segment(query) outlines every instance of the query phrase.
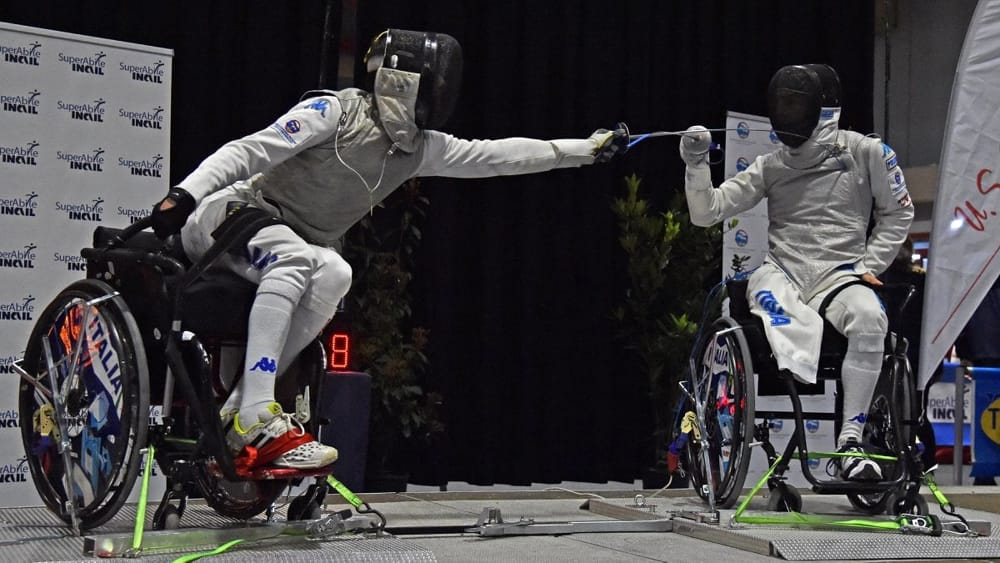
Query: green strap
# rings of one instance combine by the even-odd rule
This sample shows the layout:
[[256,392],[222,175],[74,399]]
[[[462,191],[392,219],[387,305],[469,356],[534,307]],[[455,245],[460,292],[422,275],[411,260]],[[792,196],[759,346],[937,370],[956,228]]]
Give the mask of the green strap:
[[325,481],[333,488],[349,503],[355,508],[361,507],[364,503],[360,498],[351,491],[341,482],[331,475],[329,475]]
[[202,558],[221,554],[228,550],[235,545],[244,541],[243,539],[235,539],[221,545],[214,550],[190,554],[176,559],[171,563],[187,563]]
[[732,518],[732,522],[742,522],[741,516],[749,504],[751,500],[772,475],[779,462],[780,462],[782,458],[779,454],[768,470],[752,489],[745,499],[741,502]]
[[147,503],[149,483],[152,467],[155,455],[155,450],[153,444],[148,444],[146,450],[146,456],[143,476],[138,503],[136,519],[133,534],[132,549],[137,552],[141,550],[143,533]]
[[950,502],[936,484],[934,476],[932,472],[928,472],[922,477],[925,484],[932,493],[937,501],[942,507],[950,505]]
[[810,514],[795,512],[788,513],[774,514],[772,513],[745,515],[740,519],[740,523],[782,525],[797,527],[832,527],[861,529],[875,531],[901,531],[901,523],[894,520],[880,520],[857,518],[844,518],[838,515]]

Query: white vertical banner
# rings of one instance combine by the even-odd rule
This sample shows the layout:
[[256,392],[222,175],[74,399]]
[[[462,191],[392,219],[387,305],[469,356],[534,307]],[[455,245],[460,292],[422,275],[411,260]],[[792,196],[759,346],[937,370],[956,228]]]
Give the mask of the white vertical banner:
[[1000,123],[1000,0],[980,0],[970,22],[955,76],[943,143],[938,191],[935,202],[928,262],[921,342],[919,383],[924,386],[1000,273]]
[[[748,272],[761,265],[768,251],[767,234],[768,223],[766,199],[753,208],[723,223],[722,279],[728,279],[742,273]],[[778,148],[780,142],[772,132],[769,119],[766,117],[727,111],[724,174],[727,179],[748,167],[757,156],[772,152]]]
[[147,214],[152,203],[167,191],[169,179],[169,141],[172,50],[26,27],[0,22],[0,281],[0,506],[39,505],[40,501],[28,474],[19,427],[18,378],[11,364],[23,355],[29,332],[44,307],[66,285],[85,276],[85,264],[79,249],[90,245],[93,231],[98,225],[122,227]]

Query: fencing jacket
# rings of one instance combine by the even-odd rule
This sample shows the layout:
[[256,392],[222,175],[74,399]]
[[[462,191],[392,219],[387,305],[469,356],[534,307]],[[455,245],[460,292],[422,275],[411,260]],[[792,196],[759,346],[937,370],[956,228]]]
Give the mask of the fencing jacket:
[[[277,206],[284,220],[309,243],[331,247],[353,225],[406,180],[420,176],[441,176],[469,178],[530,173],[594,163],[594,143],[586,139],[565,139],[546,141],[523,138],[491,140],[465,140],[437,131],[417,129],[412,120],[412,101],[405,97],[397,103],[380,103],[378,111],[373,108],[372,95],[362,90],[346,89],[303,100],[265,129],[222,146],[179,184],[200,202],[206,195],[243,180],[258,196]],[[412,73],[385,73],[374,92],[412,92],[415,100],[416,85]]]

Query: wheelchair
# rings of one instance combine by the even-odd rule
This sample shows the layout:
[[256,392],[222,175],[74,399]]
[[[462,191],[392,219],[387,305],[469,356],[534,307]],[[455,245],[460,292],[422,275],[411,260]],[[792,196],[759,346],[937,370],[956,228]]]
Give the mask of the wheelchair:
[[[271,509],[283,491],[313,476],[317,482],[288,506],[288,520],[318,518],[327,487],[319,481],[331,473],[330,466],[308,471],[271,467],[255,468],[244,459],[235,459],[226,447],[219,411],[242,368],[249,312],[257,286],[213,265],[222,254],[244,246],[250,235],[266,225],[270,218],[249,216],[219,235],[215,244],[201,260],[191,265],[181,250],[145,231],[151,220],[145,218],[123,229],[96,228],[93,247],[80,251],[87,260],[87,276],[63,289],[43,311],[30,334],[23,359],[16,368],[21,377],[18,396],[22,437],[31,477],[44,505],[77,530],[95,529],[114,517],[130,496],[146,452],[151,451],[166,479],[166,491],[153,517],[153,529],[176,528],[189,498],[201,498],[220,515],[244,521]],[[326,362],[324,348],[317,339],[291,363],[276,390],[278,402],[315,436],[320,422],[315,416]]]
[[[868,514],[927,514],[927,503],[918,493],[925,470],[918,437],[924,435],[916,384],[906,353],[908,342],[894,331],[893,319],[905,308],[915,289],[911,286],[887,284],[880,291],[890,318],[882,367],[861,438],[869,454],[882,468],[883,480],[874,482],[818,478],[810,466],[810,460],[847,456],[851,454],[809,452],[806,443],[806,429],[800,394],[818,391],[815,387],[833,383],[837,390],[833,419],[837,436],[840,424],[840,367],[846,351],[847,340],[825,320],[817,383],[811,386],[797,382],[789,371],[778,369],[760,319],[751,313],[746,295],[748,280],[729,280],[712,292],[717,295],[723,288],[729,298],[729,313],[703,325],[689,361],[689,375],[683,387],[687,393],[681,411],[694,411],[700,424],[688,434],[683,458],[696,492],[712,509],[733,507],[742,492],[753,445],[765,451],[770,469],[765,476],[769,490],[768,509],[774,511],[801,512],[802,498],[796,488],[787,484],[785,474],[794,459],[799,459],[802,472],[816,494],[845,494],[854,508]],[[755,411],[755,382],[772,394],[787,394],[791,401],[792,413],[762,412]],[[791,418],[795,421],[792,435],[780,456],[770,441],[770,431],[775,418]],[[829,296],[819,308],[822,316],[833,295]]]

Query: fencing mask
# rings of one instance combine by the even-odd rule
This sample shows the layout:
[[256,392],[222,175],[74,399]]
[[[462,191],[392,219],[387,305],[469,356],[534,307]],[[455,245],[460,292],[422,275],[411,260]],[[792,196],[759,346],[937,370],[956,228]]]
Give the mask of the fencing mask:
[[450,116],[456,103],[461,84],[462,68],[462,50],[457,40],[447,34],[393,29],[389,29],[374,39],[365,57],[368,72],[378,82],[377,74],[387,69],[404,73],[411,73],[419,78],[414,110],[414,121],[419,128],[437,128],[443,125]]
[[767,96],[768,104],[768,112],[774,132],[784,144],[793,148],[801,146],[810,136],[818,123],[823,100],[822,84],[818,75],[814,70],[802,65],[781,67],[774,75],[769,83]]

